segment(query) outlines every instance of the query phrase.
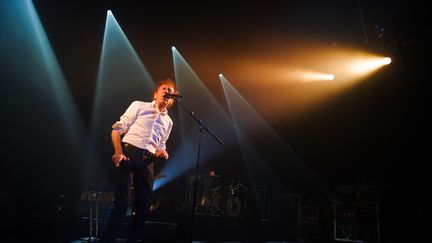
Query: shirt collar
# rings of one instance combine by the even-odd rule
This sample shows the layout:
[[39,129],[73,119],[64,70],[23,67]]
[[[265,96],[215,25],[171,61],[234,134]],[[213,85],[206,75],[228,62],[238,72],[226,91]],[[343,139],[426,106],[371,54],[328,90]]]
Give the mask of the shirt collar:
[[168,114],[168,110],[166,107],[164,111],[159,111],[159,109],[158,108],[155,100],[154,99],[151,103],[151,106],[156,109],[161,113],[166,114]]

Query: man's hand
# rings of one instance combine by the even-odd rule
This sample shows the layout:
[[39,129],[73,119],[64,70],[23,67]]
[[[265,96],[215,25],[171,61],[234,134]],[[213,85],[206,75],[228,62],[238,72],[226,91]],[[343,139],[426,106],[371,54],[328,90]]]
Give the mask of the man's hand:
[[112,160],[114,164],[115,167],[118,167],[119,166],[121,161],[123,160],[127,160],[126,161],[130,159],[128,158],[122,153],[116,154],[118,153],[114,154],[112,157]]
[[163,158],[167,160],[168,160],[169,156],[168,152],[165,150],[156,150],[155,156],[158,158]]

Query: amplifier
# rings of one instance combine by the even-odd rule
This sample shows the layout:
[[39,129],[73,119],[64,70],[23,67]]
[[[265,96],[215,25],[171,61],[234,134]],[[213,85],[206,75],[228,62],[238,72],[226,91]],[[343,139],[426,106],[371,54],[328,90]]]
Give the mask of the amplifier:
[[334,230],[333,235],[335,241],[352,242],[357,242],[380,243],[379,215],[378,212],[378,203],[333,203],[334,221]]

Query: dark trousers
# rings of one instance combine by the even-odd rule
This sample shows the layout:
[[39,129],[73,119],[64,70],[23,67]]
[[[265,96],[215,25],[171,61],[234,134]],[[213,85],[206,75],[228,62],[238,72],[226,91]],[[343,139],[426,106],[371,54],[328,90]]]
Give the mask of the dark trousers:
[[[128,144],[123,144],[124,154],[131,160],[125,161],[121,161],[119,167],[115,168],[115,179],[114,198],[101,238],[102,242],[114,242],[125,216],[127,210],[132,200],[129,196],[133,197],[133,204],[135,215],[132,215],[132,219],[128,234],[128,242],[135,242],[138,238],[142,238],[143,231],[145,223],[149,218],[149,214],[153,184],[153,174],[149,167],[154,158],[151,153]],[[130,191],[131,187],[133,182],[133,190]],[[129,195],[131,191],[133,194]]]

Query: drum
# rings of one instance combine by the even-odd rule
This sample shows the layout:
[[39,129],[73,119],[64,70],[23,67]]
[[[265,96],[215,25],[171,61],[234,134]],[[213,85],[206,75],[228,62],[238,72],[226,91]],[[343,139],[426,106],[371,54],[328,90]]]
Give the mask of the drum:
[[240,198],[236,196],[232,195],[230,196],[228,196],[226,200],[226,206],[225,204],[226,214],[230,217],[235,218],[239,218],[241,215],[243,208]]
[[245,210],[246,202],[246,190],[245,185],[244,187],[240,181],[238,181],[232,180],[227,186],[225,197],[225,214],[230,217],[235,218],[239,218]]
[[[195,211],[196,213],[221,216],[224,212],[224,188],[220,176],[210,176],[206,175],[206,176],[198,178],[198,182],[196,186]],[[194,194],[195,180],[195,176],[188,176],[186,180],[185,201],[184,199],[183,207],[189,211],[192,207]]]

